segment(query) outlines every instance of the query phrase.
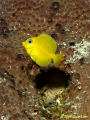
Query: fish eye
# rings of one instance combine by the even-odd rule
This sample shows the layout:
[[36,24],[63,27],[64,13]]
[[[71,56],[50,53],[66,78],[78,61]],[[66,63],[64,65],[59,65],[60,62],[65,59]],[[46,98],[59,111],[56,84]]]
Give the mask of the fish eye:
[[28,41],[30,45],[32,42],[32,40],[30,39]]

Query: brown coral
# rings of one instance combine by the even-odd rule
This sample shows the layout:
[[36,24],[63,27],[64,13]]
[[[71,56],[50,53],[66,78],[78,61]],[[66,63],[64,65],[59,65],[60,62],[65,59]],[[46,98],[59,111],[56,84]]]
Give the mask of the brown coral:
[[[59,0],[55,1],[49,0],[30,0],[28,1],[24,0],[20,1],[16,0],[6,0],[4,1],[0,1],[0,10],[1,8],[0,15],[0,116],[2,120],[4,119],[15,120],[22,119],[31,120],[36,119],[34,120],[45,119],[56,119],[60,120],[60,116],[62,113],[68,115],[72,114],[77,115],[88,116],[88,120],[90,117],[89,107],[90,95],[90,73],[89,69],[90,63],[89,59],[90,53],[89,46],[90,48],[89,39],[90,26],[89,13],[89,6],[90,2],[87,0],[86,1],[82,0]],[[40,34],[45,33],[50,35],[55,38],[58,47],[57,52],[63,52],[65,55],[64,59],[59,67],[60,70],[70,74],[72,81],[71,87],[67,94],[62,94],[64,95],[59,96],[60,92],[54,100],[52,104],[50,104],[45,107],[46,104],[43,102],[45,98],[44,94],[46,94],[44,90],[48,89],[50,91],[52,90],[45,85],[44,88],[40,91],[34,87],[36,83],[34,81],[36,77],[43,69],[46,71],[55,66],[52,64],[46,68],[42,68],[37,65],[28,57],[26,52],[22,45],[22,41],[25,41],[28,37],[32,37]],[[60,108],[58,111],[58,105],[60,101],[64,107],[59,106]],[[54,98],[57,95],[55,94]],[[52,107],[54,104],[54,108]]]

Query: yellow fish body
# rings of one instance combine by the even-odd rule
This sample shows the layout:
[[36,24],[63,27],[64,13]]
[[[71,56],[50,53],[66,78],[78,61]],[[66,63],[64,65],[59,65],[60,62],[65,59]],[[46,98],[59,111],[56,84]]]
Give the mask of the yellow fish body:
[[52,61],[53,60],[55,66],[57,67],[60,63],[62,61],[64,53],[63,55],[63,53],[55,54],[56,50],[57,50],[57,46],[55,40],[50,36],[46,34],[40,34],[39,36],[35,37],[29,38],[24,42],[22,42],[22,43],[25,48],[27,52],[34,61],[40,66],[45,66],[49,65]]

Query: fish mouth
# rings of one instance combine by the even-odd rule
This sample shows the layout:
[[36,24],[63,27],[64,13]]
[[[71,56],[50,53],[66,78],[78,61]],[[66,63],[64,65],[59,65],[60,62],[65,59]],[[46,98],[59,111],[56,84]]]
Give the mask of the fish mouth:
[[23,42],[22,43],[22,44],[25,48],[25,43]]
[[26,47],[26,46],[25,42],[22,42],[22,44],[26,49],[30,49],[30,47]]

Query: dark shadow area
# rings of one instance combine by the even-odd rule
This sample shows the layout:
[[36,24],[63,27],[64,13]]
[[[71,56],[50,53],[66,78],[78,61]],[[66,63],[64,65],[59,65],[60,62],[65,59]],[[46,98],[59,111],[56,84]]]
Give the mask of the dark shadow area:
[[45,86],[52,87],[63,87],[67,88],[68,86],[68,84],[70,80],[70,74],[67,73],[63,71],[58,68],[51,68],[47,70],[47,71],[42,69],[40,70],[41,72],[36,76],[35,81],[34,79],[36,89],[40,89]]

